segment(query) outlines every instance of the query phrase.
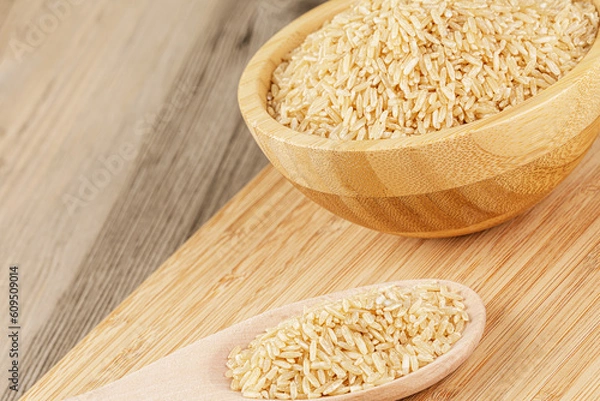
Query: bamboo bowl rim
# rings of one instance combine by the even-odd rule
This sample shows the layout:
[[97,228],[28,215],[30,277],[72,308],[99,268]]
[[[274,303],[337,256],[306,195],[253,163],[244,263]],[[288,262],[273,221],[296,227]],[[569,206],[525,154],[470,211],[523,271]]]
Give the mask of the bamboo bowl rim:
[[[248,125],[262,134],[296,147],[342,152],[369,152],[419,147],[434,144],[480,132],[512,120],[517,121],[529,113],[542,108],[570,87],[582,81],[594,66],[600,65],[600,37],[599,33],[588,52],[574,68],[552,85],[521,103],[488,117],[469,123],[424,134],[401,138],[358,140],[343,140],[320,137],[296,131],[277,122],[266,110],[266,96],[270,85],[272,73],[286,55],[300,44],[308,34],[320,28],[324,22],[331,19],[334,15],[348,8],[355,0],[331,0],[314,8],[288,24],[265,43],[250,60],[241,77],[238,89],[238,100],[241,112]],[[596,9],[600,11],[600,0],[593,0]],[[269,77],[266,83],[263,77]]]

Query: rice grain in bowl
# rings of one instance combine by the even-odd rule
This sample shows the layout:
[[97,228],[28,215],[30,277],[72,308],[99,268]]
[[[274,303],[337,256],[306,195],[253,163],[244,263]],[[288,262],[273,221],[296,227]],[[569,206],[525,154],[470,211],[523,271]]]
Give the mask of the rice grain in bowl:
[[268,112],[281,123],[297,131],[343,140],[393,138],[426,133],[467,123],[489,116],[520,103],[554,83],[577,64],[589,49],[597,35],[598,13],[591,2],[584,0],[468,0],[458,1],[432,0],[360,0],[310,35],[275,69],[268,97]]
[[[310,34],[355,3],[347,0],[334,0],[314,9],[286,27],[265,44],[251,60],[240,81],[239,94],[240,107],[247,124],[259,145],[275,167],[299,189],[316,202],[346,219],[377,230],[410,236],[439,237],[466,234],[496,225],[526,210],[545,196],[569,174],[589,148],[598,133],[600,106],[600,44],[596,39],[582,60],[555,83],[528,99],[491,116],[468,123],[407,137],[359,141],[334,139],[298,132],[277,122],[268,112],[267,97],[271,87],[271,78],[278,65]],[[593,3],[598,9],[599,0]]]

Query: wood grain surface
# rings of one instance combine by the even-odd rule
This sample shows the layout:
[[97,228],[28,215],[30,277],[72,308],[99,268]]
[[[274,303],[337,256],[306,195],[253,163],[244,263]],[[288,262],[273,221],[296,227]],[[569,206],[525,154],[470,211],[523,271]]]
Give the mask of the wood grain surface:
[[[140,1],[0,0],[0,292],[5,295],[9,263],[20,264],[22,297],[21,392],[0,389],[0,400],[16,400],[163,262],[185,240],[266,163],[237,113],[235,90],[245,63],[264,41],[287,22],[323,1],[250,0]],[[269,168],[172,258],[23,398],[51,401],[105,384],[193,341],[274,306],[340,289],[387,280],[438,276],[465,282],[484,294],[492,322],[477,357],[447,381],[414,399],[597,400],[600,396],[600,326],[600,293],[597,286],[600,275],[600,147],[597,142],[580,167],[555,193],[530,212],[498,228],[464,238],[428,241],[404,239],[377,233],[349,224],[312,204]],[[0,342],[0,368],[8,366],[7,343]],[[156,315],[140,313],[156,307]]]
[[[130,293],[252,177],[267,163],[239,117],[235,88],[248,58],[279,28],[320,1],[244,0],[152,1],[0,0],[0,294],[7,294],[8,264],[19,263],[21,292],[21,390],[15,394],[4,385],[0,389],[0,400],[15,400],[38,379]],[[3,333],[0,343],[0,367],[3,372],[9,366],[8,341]],[[0,305],[3,311],[9,307],[4,300]]]
[[469,360],[443,382],[407,399],[416,400],[490,401],[557,400],[594,401],[600,398],[600,263],[600,141],[596,143],[581,164],[558,189],[532,210],[505,224],[477,234],[450,239],[412,239],[374,232],[340,219],[303,197],[292,185],[271,168],[267,168],[224,207],[139,288],[25,395],[24,400],[58,400],[105,385],[201,338],[271,308],[339,290],[387,281],[437,277],[465,284],[480,294],[487,308],[487,325],[481,343]]

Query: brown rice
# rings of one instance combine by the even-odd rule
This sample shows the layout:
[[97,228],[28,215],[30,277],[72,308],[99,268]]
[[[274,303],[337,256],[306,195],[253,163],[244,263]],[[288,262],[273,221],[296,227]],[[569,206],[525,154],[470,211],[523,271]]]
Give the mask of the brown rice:
[[268,112],[280,123],[301,132],[342,140],[393,138],[426,133],[478,120],[520,103],[551,85],[574,67],[582,58],[595,40],[598,26],[598,13],[590,0],[361,0],[310,35],[274,70],[267,106]]
[[268,329],[254,340],[244,349],[237,347],[231,351],[227,365],[228,369],[226,376],[232,378],[231,389],[242,392],[245,397],[269,399],[307,399],[358,391],[386,383],[415,371],[449,350],[460,337],[468,318],[461,295],[435,282],[410,288],[394,287],[381,288],[317,306],[306,311],[300,316],[283,321],[277,327]]

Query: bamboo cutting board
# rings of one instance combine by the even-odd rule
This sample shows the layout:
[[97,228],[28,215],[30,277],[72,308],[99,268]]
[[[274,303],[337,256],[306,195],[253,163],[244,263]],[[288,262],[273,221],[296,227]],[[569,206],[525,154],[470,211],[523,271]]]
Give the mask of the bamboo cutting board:
[[438,384],[414,396],[409,400],[578,400],[600,400],[600,203],[600,142],[597,142],[579,167],[555,192],[529,212],[501,226],[473,235],[450,239],[427,240],[402,238],[375,232],[349,223],[312,204],[269,166],[200,230],[120,306],[98,326],[21,399],[26,400],[58,400],[87,391],[110,382],[211,333],[271,308],[321,294],[379,282],[421,278],[440,278],[458,281],[476,290],[487,304],[488,322],[482,341],[471,358],[453,374]]

